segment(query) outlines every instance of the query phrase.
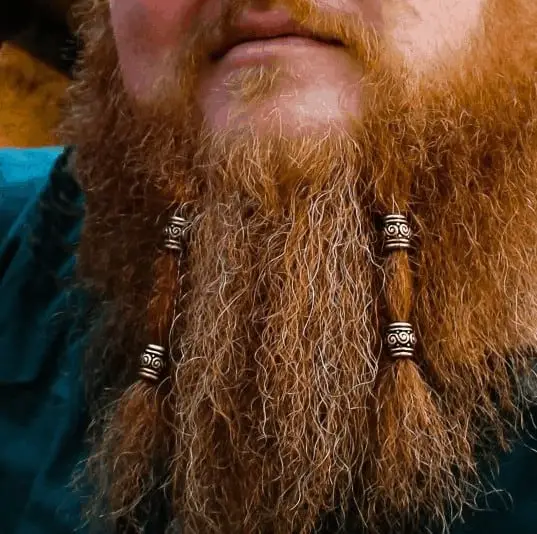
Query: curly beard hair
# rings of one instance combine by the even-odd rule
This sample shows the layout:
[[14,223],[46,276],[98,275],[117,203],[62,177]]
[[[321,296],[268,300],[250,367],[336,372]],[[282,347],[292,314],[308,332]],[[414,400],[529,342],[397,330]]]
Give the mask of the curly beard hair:
[[[160,97],[152,103],[133,102],[122,88],[106,2],[93,1],[82,11],[86,48],[65,127],[66,139],[77,146],[76,172],[85,192],[87,211],[78,257],[80,279],[99,299],[85,370],[92,412],[93,451],[85,471],[95,490],[88,516],[122,521],[140,532],[152,513],[147,497],[155,493],[169,504],[169,520],[179,517],[185,532],[310,533],[327,514],[335,513],[337,524],[356,519],[365,532],[402,531],[408,526],[437,524],[445,529],[482,487],[476,464],[490,451],[508,448],[522,421],[537,323],[537,171],[536,107],[537,9],[531,0],[493,0],[484,20],[484,30],[455,63],[416,83],[353,21],[318,15],[305,2],[285,2],[309,27],[336,30],[365,67],[365,111],[349,130],[292,139],[281,136],[260,137],[246,130],[215,135],[205,127],[194,99],[197,62],[211,32],[195,34],[177,61],[178,79],[159,87]],[[189,203],[195,215],[184,275],[179,284],[174,260],[160,249],[159,237],[174,204]],[[375,217],[392,212],[409,212],[420,243],[415,252],[382,256]],[[156,389],[135,381],[139,353],[157,338],[170,344],[170,376]],[[394,319],[411,321],[420,340],[415,360],[391,360],[381,346],[381,329]],[[243,77],[245,101],[277,86],[277,73],[254,71]]]

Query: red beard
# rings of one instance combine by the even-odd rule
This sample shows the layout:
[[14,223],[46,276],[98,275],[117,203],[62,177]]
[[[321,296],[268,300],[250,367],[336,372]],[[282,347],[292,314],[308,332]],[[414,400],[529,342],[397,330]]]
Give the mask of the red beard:
[[[533,30],[537,21],[537,9],[523,0],[498,3],[488,36],[469,55],[464,67],[415,90],[403,90],[405,75],[370,59],[368,73],[376,99],[351,135],[323,139],[258,139],[246,136],[220,140],[203,130],[191,93],[191,72],[183,72],[177,101],[143,108],[131,102],[121,87],[106,10],[101,6],[87,14],[87,51],[68,124],[69,140],[77,145],[77,173],[87,195],[87,217],[80,248],[79,273],[102,298],[105,321],[98,324],[88,362],[89,387],[99,395],[113,387],[113,404],[93,406],[98,429],[87,473],[95,477],[98,506],[135,522],[138,504],[162,470],[173,513],[182,518],[186,532],[310,532],[323,514],[352,505],[371,533],[389,520],[392,531],[419,519],[448,522],[477,491],[476,449],[485,435],[507,447],[508,432],[523,408],[521,380],[530,366],[522,351],[534,344],[537,315],[537,231],[533,207],[537,204],[535,70],[537,59]],[[153,335],[165,335],[174,314],[176,266],[159,251],[159,236],[171,206],[189,201],[197,214],[188,254],[187,281],[180,320],[171,331],[171,377],[160,392],[130,385],[140,353]],[[374,216],[391,212],[410,212],[420,242],[416,252],[382,259]],[[392,361],[382,350],[378,332],[395,317],[411,320],[420,339],[416,360]],[[502,53],[514,30],[518,36],[507,65]],[[96,366],[105,378],[95,381]]]

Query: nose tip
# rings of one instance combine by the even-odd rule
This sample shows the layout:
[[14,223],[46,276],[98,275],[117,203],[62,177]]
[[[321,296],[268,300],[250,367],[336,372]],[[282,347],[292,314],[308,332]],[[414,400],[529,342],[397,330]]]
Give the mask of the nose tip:
[[240,13],[236,22],[237,28],[241,29],[254,26],[257,27],[275,27],[288,24],[291,18],[289,11],[282,6],[281,6],[262,9],[258,7],[250,7],[244,10]]

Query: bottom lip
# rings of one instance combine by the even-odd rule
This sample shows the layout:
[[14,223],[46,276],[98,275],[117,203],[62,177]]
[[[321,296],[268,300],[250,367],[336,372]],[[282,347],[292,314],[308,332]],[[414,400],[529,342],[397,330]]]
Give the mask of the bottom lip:
[[240,60],[244,62],[263,59],[272,56],[289,52],[297,51],[301,48],[306,48],[325,47],[330,46],[343,48],[343,44],[339,41],[335,40],[319,40],[307,37],[289,35],[271,38],[246,41],[236,45],[222,54],[212,56],[212,61],[229,60]]

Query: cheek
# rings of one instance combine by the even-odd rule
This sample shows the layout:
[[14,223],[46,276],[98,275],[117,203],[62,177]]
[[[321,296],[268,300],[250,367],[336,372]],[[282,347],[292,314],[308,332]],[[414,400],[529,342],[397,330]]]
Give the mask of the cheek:
[[385,6],[385,19],[387,23],[387,38],[392,41],[393,45],[405,58],[407,62],[418,70],[426,70],[431,64],[464,48],[471,35],[478,31],[483,17],[483,8],[486,0],[406,0],[401,2],[388,2]]
[[195,0],[111,0],[110,6],[112,22],[118,46],[132,46],[137,42],[137,48],[153,49],[169,45],[178,38],[181,34],[189,29],[199,2]]
[[184,37],[190,30],[195,20],[206,7],[207,0],[110,0],[111,19],[121,68],[126,88],[137,96],[142,98],[150,92],[156,79],[166,76],[166,59],[171,51],[177,51],[181,47]]

